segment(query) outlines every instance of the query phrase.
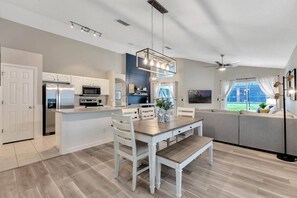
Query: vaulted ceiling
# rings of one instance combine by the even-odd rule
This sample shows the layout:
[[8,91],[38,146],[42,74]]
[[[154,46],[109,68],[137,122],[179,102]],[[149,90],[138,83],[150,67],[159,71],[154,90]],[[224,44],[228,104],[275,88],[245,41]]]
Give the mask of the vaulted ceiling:
[[[212,63],[220,59],[219,54],[224,53],[226,57],[226,62],[240,60],[242,66],[274,67],[283,68],[286,64],[297,42],[297,0],[158,0],[170,12],[165,15],[165,45],[173,49],[169,50],[165,49],[165,54],[179,58],[184,58]],[[134,53],[138,50],[147,47],[151,47],[151,7],[145,0],[31,0],[0,0],[0,17],[43,30],[121,53]],[[154,10],[154,49],[161,52],[162,24],[162,15]],[[83,33],[76,29],[69,29],[70,21],[74,21],[104,33],[101,38],[93,38],[90,34]],[[126,27],[116,22],[118,18],[130,24]]]

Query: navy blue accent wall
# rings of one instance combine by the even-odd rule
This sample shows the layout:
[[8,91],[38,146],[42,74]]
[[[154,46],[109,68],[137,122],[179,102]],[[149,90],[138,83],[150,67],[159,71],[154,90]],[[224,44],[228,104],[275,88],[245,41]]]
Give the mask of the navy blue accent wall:
[[[150,73],[136,68],[136,56],[130,54],[126,54],[126,91],[128,98],[128,104],[135,104],[146,103],[146,102],[148,98],[148,102],[150,102],[150,83],[149,79],[150,77]],[[145,87],[148,89],[147,94],[148,92],[148,96],[136,96],[132,94],[129,94],[128,86],[129,84],[133,84],[137,87],[141,88]]]

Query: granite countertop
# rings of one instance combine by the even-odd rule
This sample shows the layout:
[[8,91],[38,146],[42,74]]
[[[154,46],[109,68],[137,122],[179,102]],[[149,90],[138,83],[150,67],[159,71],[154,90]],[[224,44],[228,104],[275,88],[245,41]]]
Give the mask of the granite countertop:
[[122,107],[91,107],[87,108],[83,107],[77,107],[79,108],[69,109],[65,109],[53,110],[56,112],[68,114],[80,113],[84,113],[101,112],[118,111],[124,108]]

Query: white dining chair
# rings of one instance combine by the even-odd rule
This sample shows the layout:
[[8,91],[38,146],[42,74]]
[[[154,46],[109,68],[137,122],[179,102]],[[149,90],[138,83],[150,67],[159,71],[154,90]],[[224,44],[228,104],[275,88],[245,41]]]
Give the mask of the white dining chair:
[[122,115],[127,116],[131,116],[133,121],[139,120],[139,113],[138,108],[125,108],[127,109],[122,109]]
[[[176,114],[177,116],[188,117],[195,118],[195,108],[181,107],[177,107],[177,114]],[[176,142],[178,142],[178,138],[184,139],[185,138],[191,136],[189,135],[193,135],[193,130],[193,129],[186,132],[180,134],[176,136]]]
[[115,169],[115,177],[117,178],[119,175],[121,158],[132,161],[132,191],[135,191],[136,185],[137,176],[143,172],[150,168],[147,166],[139,170],[137,170],[138,165],[138,161],[148,157],[148,145],[143,142],[135,140],[135,136],[132,118],[131,116],[127,116],[112,114],[112,125],[114,129],[114,147]]
[[151,119],[155,118],[155,108],[153,107],[148,107],[146,108],[140,108],[139,111],[140,119],[144,120]]

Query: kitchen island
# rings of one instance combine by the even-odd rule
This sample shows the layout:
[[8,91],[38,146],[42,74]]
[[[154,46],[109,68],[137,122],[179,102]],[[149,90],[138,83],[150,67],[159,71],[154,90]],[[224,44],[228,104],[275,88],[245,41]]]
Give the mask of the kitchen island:
[[83,149],[102,144],[113,141],[113,129],[111,126],[112,122],[111,118],[111,114],[114,113],[121,114],[121,108],[113,107],[94,107],[92,108],[64,109],[56,110],[55,115],[56,126],[55,126],[57,146],[59,150],[60,154],[64,154],[77,151]]

